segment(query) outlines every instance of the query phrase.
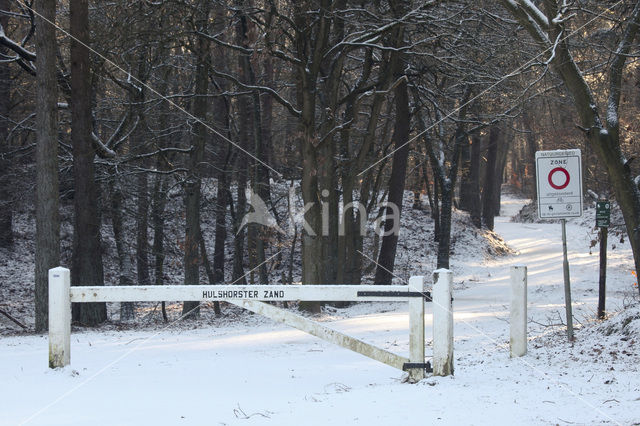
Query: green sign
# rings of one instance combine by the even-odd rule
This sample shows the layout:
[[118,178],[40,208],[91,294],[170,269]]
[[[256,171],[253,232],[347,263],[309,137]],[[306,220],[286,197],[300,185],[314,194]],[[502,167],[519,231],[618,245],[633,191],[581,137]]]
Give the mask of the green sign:
[[607,200],[602,201],[596,201],[596,227],[609,227],[610,223],[611,203]]

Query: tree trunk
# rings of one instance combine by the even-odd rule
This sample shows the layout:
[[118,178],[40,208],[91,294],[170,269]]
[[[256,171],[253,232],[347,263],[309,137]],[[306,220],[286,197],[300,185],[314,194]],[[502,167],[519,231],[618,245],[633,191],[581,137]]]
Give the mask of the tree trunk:
[[[184,266],[185,270],[184,285],[200,285],[200,280],[199,270],[202,263],[199,246],[200,238],[200,211],[201,189],[201,174],[204,157],[204,152],[206,136],[206,130],[203,124],[199,121],[193,124],[192,147],[189,157],[189,173],[184,184],[185,192],[185,217]],[[206,97],[208,90],[208,81],[209,43],[207,39],[200,36],[197,40],[197,61],[195,81],[195,93],[201,96],[196,96],[193,101],[193,114],[200,120],[206,120],[208,101]],[[195,318],[199,316],[199,301],[184,301],[182,314],[190,318]],[[208,20],[209,12],[208,5],[205,10],[196,12],[200,15],[196,24],[200,31],[204,28]]]
[[336,154],[335,144],[329,143],[319,147],[318,153],[321,160],[318,166],[319,175],[320,201],[320,217],[321,225],[318,231],[320,235],[322,249],[320,258],[324,274],[323,282],[326,284],[335,284],[337,279],[338,271],[338,242],[339,210],[338,206],[339,196],[337,189],[336,164],[335,160]]
[[[465,119],[468,108],[468,100],[471,96],[471,91],[468,86],[463,93],[459,102],[463,105],[458,114],[458,124],[453,138],[454,142],[453,151],[450,158],[450,166],[447,172],[443,161],[437,160],[444,157],[443,146],[439,147],[440,151],[437,158],[432,142],[425,131],[423,138],[434,176],[434,183],[439,184],[434,189],[440,188],[441,207],[439,214],[439,221],[435,221],[439,226],[436,235],[438,246],[437,267],[449,269],[451,233],[451,222],[453,202],[453,194],[459,170],[460,154],[463,145],[468,143],[468,137],[465,131]],[[427,129],[422,118],[418,115],[418,123],[422,130]],[[434,199],[437,200],[437,194],[434,194]]]
[[151,282],[150,276],[148,255],[149,249],[148,235],[149,215],[148,173],[142,172],[137,175],[137,204],[136,227],[136,264],[138,285],[149,285]]
[[498,150],[496,164],[494,186],[494,193],[493,216],[495,217],[500,215],[501,205],[501,193],[502,185],[505,181],[505,171],[510,147],[507,141],[511,141],[514,139],[510,130],[506,129],[500,135],[498,142]]
[[471,212],[473,208],[475,184],[478,182],[473,180],[472,169],[472,152],[473,148],[472,143],[472,139],[467,143],[463,144],[461,154],[460,182],[459,197],[459,208],[464,211]]
[[[270,202],[269,172],[263,163],[268,161],[267,155],[268,149],[262,134],[264,129],[262,122],[262,116],[260,94],[257,90],[251,94],[251,102],[245,99],[247,111],[250,121],[251,151],[254,158],[250,159],[251,167],[250,175],[252,191],[268,206]],[[265,230],[263,225],[256,223],[248,223],[247,228],[247,246],[249,254],[250,282],[255,283],[254,270],[258,270],[258,281],[263,284],[268,282],[268,277],[265,259]],[[238,44],[249,49],[249,39],[254,32],[249,28],[250,22],[246,15],[242,14],[236,26],[236,36]],[[239,64],[244,82],[254,87],[257,83],[255,73],[249,55],[239,54]]]
[[[207,275],[210,285],[217,284],[215,275],[208,258],[205,240],[200,228],[200,236],[199,241],[200,253],[205,271]],[[217,316],[221,315],[220,302],[214,301],[213,305],[214,307],[214,312]]]
[[[322,186],[325,182],[320,174],[331,167],[326,162],[333,162],[333,158],[326,157],[326,142],[319,146],[321,136],[317,121],[318,91],[323,91],[322,95],[328,98],[335,94],[326,92],[327,87],[320,88],[322,57],[328,48],[330,31],[332,27],[332,3],[327,0],[323,0],[316,6],[306,1],[295,4],[295,24],[307,30],[297,32],[294,44],[298,57],[306,59],[296,69],[296,91],[298,108],[301,112],[299,131],[302,165],[301,193],[304,205],[309,207],[305,213],[301,239],[302,253],[302,284],[318,284],[325,283],[332,272],[325,269],[327,259],[322,256],[326,253],[324,245],[327,241],[323,236],[321,196],[322,191],[334,191],[333,187]],[[319,302],[301,302],[299,309],[316,313],[320,312],[321,306]],[[318,7],[318,23],[312,23],[309,16],[312,9]],[[314,39],[315,43],[309,43],[309,39]],[[333,82],[326,81],[329,85]]]
[[165,210],[167,198],[166,194],[167,190],[167,181],[165,177],[159,174],[156,178],[154,186],[152,207],[151,214],[152,224],[154,232],[153,244],[154,266],[154,271],[155,285],[163,285],[164,281],[164,261],[165,257],[164,242],[164,230],[165,224],[163,216]]
[[[154,234],[153,239],[152,254],[154,261],[154,285],[164,285],[165,237],[165,220],[164,215],[166,207],[168,195],[168,177],[160,172],[154,179],[151,206],[151,222]],[[170,106],[167,102],[163,102],[159,107],[158,116],[159,129],[167,129],[169,126]],[[160,171],[165,171],[170,169],[170,165],[171,157],[166,155],[160,155],[156,157],[156,169]],[[172,73],[169,68],[162,73],[162,82],[159,87],[159,93],[166,93],[168,89],[168,81]],[[164,135],[158,139],[159,148],[166,148],[170,146],[170,136]],[[168,317],[166,311],[166,301],[161,301],[161,311],[164,322],[168,322]]]
[[[215,284],[225,283],[225,244],[227,236],[227,209],[231,202],[230,178],[233,167],[233,149],[227,141],[217,136],[213,136],[213,143],[216,148],[216,156],[217,184],[215,206],[215,236],[213,258],[213,272]],[[228,98],[219,96],[212,100],[212,119],[215,126],[226,136],[230,138],[230,102]],[[224,11],[220,9],[214,9],[214,31],[219,32],[224,30]],[[227,59],[226,49],[216,44],[213,48],[213,55],[222,63],[226,63]],[[216,87],[220,92],[225,92],[229,86],[226,80],[215,81]]]
[[[443,176],[445,170],[441,170],[440,177],[441,201],[440,220],[438,243],[438,247],[437,268],[450,269],[451,233],[451,226],[454,190],[458,171],[459,158],[461,146],[467,142],[468,137],[464,131],[464,127],[463,120],[466,114],[466,108],[464,107],[460,110],[458,127],[454,136],[455,144],[451,159],[451,164],[447,178]],[[465,98],[469,97],[471,92],[466,93]],[[465,103],[467,99],[463,99],[461,103]]]
[[37,76],[36,129],[36,229],[35,280],[35,330],[40,333],[48,328],[48,270],[60,265],[60,235],[58,165],[58,140],[56,62],[56,41],[55,28],[48,23],[56,20],[56,0],[36,0],[35,5],[37,30],[35,34],[37,53],[36,66],[38,70]]
[[[71,139],[73,147],[74,191],[74,210],[75,214],[71,279],[71,285],[104,286],[101,250],[101,221],[99,211],[99,188],[96,184],[94,163],[95,151],[92,144],[92,118],[89,51],[86,46],[89,42],[88,17],[88,0],[70,0],[70,32],[72,37],[70,54],[71,62],[71,108],[72,118]],[[74,304],[72,318],[84,325],[95,326],[107,320],[106,304],[102,302]]]
[[[122,213],[124,209],[122,189],[116,176],[111,184],[111,214],[112,226],[118,259],[119,267],[119,281],[118,285],[123,286],[134,285],[133,274],[133,267],[127,247],[128,247],[125,238],[126,232],[123,227],[123,222]],[[135,315],[135,311],[134,302],[121,302],[120,307],[120,320],[124,321],[133,319]]]
[[451,226],[453,201],[453,185],[450,180],[446,180],[441,183],[441,200],[440,221],[438,243],[437,268],[442,268],[449,269],[450,265]]
[[[273,97],[268,94],[262,94],[258,99],[261,103],[261,115],[260,119],[261,127],[261,136],[257,146],[257,150],[256,155],[266,163],[273,167],[273,144],[272,140],[273,136]],[[259,186],[259,194],[265,201],[267,206],[273,206],[273,202],[271,198],[270,175],[269,169],[262,164],[258,164],[256,180]],[[274,75],[273,62],[271,56],[264,59],[262,73],[265,85],[269,87],[274,87]],[[262,242],[259,250],[261,258],[265,260],[268,246],[267,235],[265,235],[267,230],[263,227],[262,232],[259,236]],[[262,283],[267,283],[269,279],[267,265],[265,262],[259,271]],[[277,255],[277,262],[282,262],[282,255],[281,253]],[[278,246],[282,236],[278,234]],[[274,216],[278,216],[277,215],[274,208]]]
[[[264,162],[271,165],[273,148],[272,140],[273,126],[273,97],[268,94],[262,94],[259,98],[261,101],[261,135],[259,149],[260,147],[260,157]],[[259,182],[261,182],[261,191],[267,191],[260,196],[267,197],[271,203],[269,169],[260,163],[259,170],[260,177]],[[274,75],[273,62],[271,57],[264,58],[264,66],[263,73],[265,84],[269,87],[274,86]]]
[[342,284],[359,284],[361,279],[361,264],[360,260],[362,255],[356,252],[359,248],[358,237],[362,237],[360,230],[360,222],[366,219],[366,214],[364,218],[359,208],[362,204],[360,203],[354,203],[353,196],[354,186],[349,172],[343,174],[343,198],[342,227],[343,231],[339,236],[338,251],[340,254],[340,261],[338,267],[337,283]]
[[524,129],[523,129],[526,133],[525,137],[526,149],[526,158],[525,162],[527,171],[524,188],[525,190],[525,194],[533,200],[537,198],[536,179],[535,172],[536,168],[535,161],[535,153],[538,149],[535,135],[533,131],[533,127],[530,113],[529,113],[527,108],[525,108],[522,117]]
[[485,227],[490,230],[494,230],[495,203],[497,195],[496,192],[496,181],[498,178],[496,174],[498,155],[498,146],[500,142],[501,130],[496,126],[492,126],[490,130],[487,148],[487,160],[485,170],[485,174],[482,205],[482,217]]
[[[154,262],[154,280],[155,285],[164,285],[164,261],[165,257],[164,242],[164,230],[165,224],[163,216],[165,210],[167,198],[167,180],[162,174],[158,174],[154,185],[153,200],[151,215],[154,232],[153,248]],[[162,301],[162,312],[163,318],[166,323],[168,319],[166,312],[165,301]]]
[[231,194],[227,177],[227,166],[226,163],[219,172],[218,177],[216,202],[215,211],[215,235],[214,248],[213,263],[214,283],[219,284],[224,282],[225,276],[225,243],[227,234],[226,223],[226,216],[227,208]]
[[388,220],[393,211],[387,207],[387,217],[385,221],[385,231],[380,250],[374,284],[391,284],[395,260],[400,222],[408,157],[410,147],[407,142],[410,128],[410,118],[409,101],[406,81],[402,81],[395,89],[396,119],[394,133],[394,138],[396,150],[393,156],[391,175],[388,184],[389,188],[388,203],[397,206],[398,217]]
[[[252,160],[243,152],[238,149],[236,161],[237,197],[235,223],[234,256],[232,275],[232,283],[243,284],[247,282],[244,270],[245,242],[248,253],[251,282],[254,281],[253,269],[257,263],[255,242],[256,238],[256,224],[248,223],[246,227],[241,228],[242,221],[247,209],[247,203],[246,192],[248,179],[252,178],[253,183],[255,176],[250,172],[254,170]],[[256,145],[255,132],[260,130],[255,127],[255,111],[252,105],[254,98],[247,95],[238,97],[238,145],[247,151],[253,151]],[[246,16],[242,16],[237,22],[235,29],[236,44],[246,46],[247,24]],[[251,72],[249,58],[245,55],[238,55],[238,68],[242,74],[245,81],[251,79]],[[240,5],[241,1],[236,3]]]
[[481,215],[480,180],[480,168],[481,146],[481,139],[477,134],[471,137],[470,179],[469,209],[472,222],[476,228],[481,228],[482,224]]
[[[379,233],[375,233],[373,243],[371,247],[371,261],[364,272],[363,268],[364,238],[366,232],[366,224],[369,212],[376,206],[378,194],[382,180],[383,171],[386,167],[386,160],[381,163],[376,174],[373,169],[367,171],[365,176],[359,175],[370,153],[375,139],[388,140],[391,124],[386,124],[381,133],[377,133],[379,119],[386,97],[378,94],[374,96],[370,111],[367,126],[367,132],[359,152],[352,162],[342,166],[343,210],[341,219],[343,223],[343,235],[339,235],[338,252],[338,284],[360,284],[364,273],[368,274],[376,268],[375,263],[379,253],[380,237]],[[354,157],[350,134],[352,130],[348,127],[343,130],[340,139],[341,145],[341,154],[343,158],[350,158]],[[347,106],[343,122],[350,122],[359,112],[358,103],[354,101]],[[357,183],[361,178],[359,201],[355,202],[353,196]],[[383,83],[388,85],[394,73],[389,72]],[[394,105],[390,101],[387,105],[389,115]],[[380,208],[379,217],[384,213],[384,208]]]
[[[244,270],[244,255],[245,229],[240,227],[247,206],[246,193],[247,180],[246,159],[246,155],[242,152],[238,152],[236,160],[237,180],[237,196],[236,209],[234,221],[234,255],[232,273],[232,283],[237,284],[246,284],[246,280]],[[241,129],[240,143],[242,143],[242,131]]]
[[[320,201],[319,197],[317,169],[318,165],[317,152],[313,144],[313,129],[309,126],[303,126],[304,141],[302,142],[303,148],[303,157],[302,196],[304,204],[310,207],[304,214],[304,226],[302,232],[302,284],[323,284],[326,280],[326,276],[322,261],[323,249],[322,245],[323,241],[321,234],[322,230]],[[301,310],[305,310],[314,313],[320,313],[321,305],[317,302],[301,302],[299,306]]]
[[[11,84],[9,63],[6,61],[0,61],[0,247],[8,248],[12,246],[13,242],[13,218],[11,166],[9,159],[5,158],[3,154],[9,150],[9,143],[8,139],[9,123],[8,119],[11,107]],[[8,14],[0,14],[0,24],[6,31],[9,18]],[[10,5],[8,0],[0,0],[0,10],[10,11]],[[0,46],[0,57],[5,57],[8,53],[8,49],[4,47]]]
[[[263,129],[260,96],[256,91],[253,95],[252,123],[253,121],[253,146],[254,156],[262,162],[254,161],[254,169],[252,175],[252,182],[253,192],[259,196],[264,202],[267,207],[271,204],[270,191],[269,171],[263,163],[268,163],[268,148],[263,137]],[[254,260],[251,266],[252,269],[257,267],[258,273],[258,279],[260,284],[267,284],[269,281],[266,262],[266,231],[265,226],[253,223],[254,239]],[[255,84],[255,78],[252,68],[250,74],[252,84]]]

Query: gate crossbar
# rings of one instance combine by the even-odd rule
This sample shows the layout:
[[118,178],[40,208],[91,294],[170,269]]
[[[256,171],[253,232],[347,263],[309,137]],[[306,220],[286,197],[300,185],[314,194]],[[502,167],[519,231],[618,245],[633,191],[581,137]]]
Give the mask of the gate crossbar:
[[425,298],[430,301],[430,294],[424,292],[420,289],[411,289],[410,286],[388,285],[301,285],[178,285],[156,286],[77,286],[69,288],[70,300],[77,303],[98,302],[173,301],[171,300],[210,301],[250,300],[261,301],[345,301],[351,302],[362,301],[406,301],[410,298]]

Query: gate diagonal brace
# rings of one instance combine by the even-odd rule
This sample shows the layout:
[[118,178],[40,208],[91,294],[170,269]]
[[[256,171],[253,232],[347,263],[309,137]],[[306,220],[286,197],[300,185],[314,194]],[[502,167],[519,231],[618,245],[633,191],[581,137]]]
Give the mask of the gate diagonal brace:
[[410,359],[404,357],[380,348],[348,335],[292,312],[258,301],[247,300],[237,301],[231,300],[228,302],[281,323],[285,324],[329,342],[333,343],[398,369],[403,369],[404,365],[410,364]]

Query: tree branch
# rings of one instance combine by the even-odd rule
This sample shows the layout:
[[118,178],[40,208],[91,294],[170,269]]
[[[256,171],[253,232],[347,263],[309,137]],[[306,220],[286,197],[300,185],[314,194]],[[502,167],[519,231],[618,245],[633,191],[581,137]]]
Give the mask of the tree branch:
[[610,67],[609,95],[607,106],[607,127],[610,132],[618,132],[618,127],[619,123],[618,112],[621,93],[621,84],[623,69],[633,42],[637,34],[640,21],[640,1],[636,1],[636,3],[626,28],[615,52],[615,58]]
[[278,102],[290,111],[290,113],[296,117],[301,117],[301,111],[297,110],[292,104],[278,94],[275,90],[271,88],[266,86],[262,86],[250,85],[243,83],[233,76],[229,74],[221,72],[211,68],[213,74],[219,77],[224,78],[245,89],[267,93],[273,96],[276,101]]
[[26,60],[30,62],[35,62],[36,58],[36,54],[28,50],[22,46],[18,43],[6,36],[4,29],[0,23],[0,45],[3,45],[16,53],[21,57]]
[[531,36],[535,41],[546,47],[551,44],[546,32],[548,29],[548,19],[541,19],[544,15],[541,11],[530,2],[525,0],[523,5],[523,0],[500,0],[504,7],[511,13]]

